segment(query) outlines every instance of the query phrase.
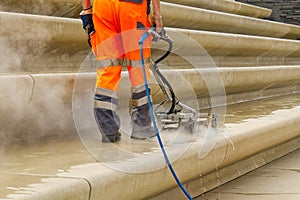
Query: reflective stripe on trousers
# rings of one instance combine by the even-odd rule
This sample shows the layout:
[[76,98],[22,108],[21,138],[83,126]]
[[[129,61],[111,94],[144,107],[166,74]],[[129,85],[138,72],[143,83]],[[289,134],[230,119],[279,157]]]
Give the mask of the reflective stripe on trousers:
[[[115,91],[111,91],[107,89],[101,88],[96,88],[95,95],[94,100],[95,98],[94,111],[96,121],[100,130],[103,135],[116,135],[120,127],[120,118],[116,113],[118,102],[117,94]],[[148,99],[146,94],[145,85],[139,85],[141,86],[131,88],[131,102],[132,106],[131,111],[131,118],[132,122],[140,126],[145,126],[150,125],[151,121],[149,112]]]
[[151,120],[150,116],[148,103],[148,99],[145,88],[145,86],[144,84],[139,86],[133,87],[131,89],[131,94],[132,92],[131,99],[131,107],[132,105],[131,112],[131,116],[132,122],[138,125],[139,126],[147,126],[151,124]]
[[120,125],[120,120],[116,112],[117,107],[118,103],[117,93],[114,91],[103,88],[96,88],[94,99],[94,113],[97,124],[100,130],[103,135],[116,135],[118,132]]

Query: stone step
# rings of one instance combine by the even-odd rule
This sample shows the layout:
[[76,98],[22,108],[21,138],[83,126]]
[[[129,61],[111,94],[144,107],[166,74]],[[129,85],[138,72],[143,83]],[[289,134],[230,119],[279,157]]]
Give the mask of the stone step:
[[68,68],[78,68],[82,62],[84,57],[88,55],[89,47],[87,43],[86,36],[78,19],[52,17],[35,15],[0,12],[2,29],[0,31],[1,48],[5,49],[1,64],[2,72],[30,71],[31,70],[36,71],[35,68],[44,69],[49,69],[53,68],[57,70],[61,69],[68,71]]
[[[92,149],[84,149],[81,143],[69,143],[72,139],[86,136],[76,134],[80,128],[84,131],[93,123],[92,101],[95,81],[95,73],[64,73],[46,74],[50,72],[73,72],[94,71],[91,65],[83,61],[90,52],[79,19],[64,18],[77,16],[81,8],[80,1],[75,3],[56,0],[49,2],[35,1],[15,1],[16,9],[36,14],[56,15],[61,17],[54,17],[0,12],[1,25],[0,34],[1,49],[5,49],[1,55],[1,72],[17,74],[0,74],[0,120],[1,126],[0,133],[1,159],[5,156],[5,148],[12,148],[12,144],[37,144],[38,153],[30,154],[25,153],[20,156],[32,163],[11,162],[16,158],[0,161],[1,172],[0,176],[7,184],[0,183],[0,190],[10,199],[26,200],[43,199],[53,200],[62,199],[119,199],[122,194],[128,199],[151,198],[177,186],[165,165],[162,154],[157,150],[157,146],[145,149],[148,141],[135,143],[125,134],[117,147],[127,151],[144,147],[143,152],[134,152],[132,157],[122,157],[116,162],[102,163],[90,161],[89,153],[93,152],[115,159],[119,151],[112,145],[101,144],[97,127],[93,131]],[[299,40],[291,40],[299,37],[299,27],[247,17],[166,3],[161,3],[166,26],[179,27],[168,29],[169,34],[175,41],[175,53],[197,64],[196,69],[181,70],[192,67],[173,54],[165,63],[169,66],[183,69],[162,71],[172,85],[176,85],[175,90],[181,100],[190,100],[192,95],[202,98],[198,103],[204,108],[237,103],[300,92]],[[178,175],[193,196],[197,196],[207,189],[202,177],[220,169],[209,178],[222,177],[222,182],[231,180],[269,162],[268,158],[282,155],[299,146],[300,120],[300,109],[289,96],[284,99],[267,102],[265,109],[257,107],[263,114],[253,113],[249,107],[253,108],[257,103],[247,104],[242,111],[237,104],[236,119],[227,123],[221,133],[214,138],[201,136],[191,144],[182,142],[167,149]],[[75,154],[65,156],[54,146],[48,147],[56,153],[41,150],[47,141],[53,139],[62,138],[69,142],[61,148],[81,150]],[[123,71],[121,83],[120,106],[128,112],[128,102],[124,102],[129,93],[128,74]],[[213,148],[203,156],[205,140],[215,139]],[[166,49],[166,44],[154,44],[153,56],[159,55],[161,48]],[[60,168],[59,161],[72,163],[74,161],[84,165],[70,164],[68,168]],[[73,118],[79,115],[83,126],[78,129],[78,118]],[[153,90],[154,97],[160,97],[161,94]],[[191,29],[220,31],[220,33],[196,30]],[[247,117],[241,118],[241,112],[246,113]],[[271,107],[273,112],[265,114]],[[135,171],[144,173],[123,173]],[[8,1],[1,1],[0,6]],[[78,158],[83,155],[84,161]],[[46,160],[46,164],[38,161]],[[172,195],[179,194],[177,190]],[[275,37],[290,38],[280,39]],[[278,145],[280,150],[277,155]]]
[[[300,26],[292,25],[259,19],[251,17],[242,16],[197,8],[162,2],[161,5],[162,14],[164,17],[164,23],[166,27],[173,27],[187,29],[202,30],[218,32],[237,33],[239,34],[252,35],[274,37],[280,38],[299,39],[300,31]],[[50,12],[45,14],[50,15],[66,16],[66,10],[61,10],[61,4],[66,1],[55,1],[50,3],[49,8]],[[80,10],[78,7],[78,2],[75,2],[68,0],[73,9],[67,12],[75,14],[72,17],[78,18]],[[26,7],[33,11],[32,6],[38,6],[39,4],[30,5],[30,3],[25,3]],[[45,9],[38,9],[38,13],[35,14],[43,14],[39,12]],[[47,7],[45,3],[39,6]]]
[[[189,192],[194,198],[194,200],[200,200],[221,199],[225,200],[234,199],[246,199],[256,199],[258,198],[262,200],[275,199],[280,200],[279,193],[286,192],[287,199],[293,199],[297,200],[299,197],[298,189],[299,179],[299,174],[294,169],[299,170],[299,147],[300,138],[296,139],[255,155],[226,167],[220,170],[218,169],[206,176],[201,176],[195,180],[185,184]],[[168,200],[175,196],[177,200],[186,200],[186,199],[179,187],[177,187],[147,200]],[[278,165],[273,169],[268,167],[274,160]],[[238,176],[245,181],[234,184]],[[288,160],[283,157],[290,156],[294,155],[292,160]],[[257,171],[257,170],[261,172],[254,175],[248,172]],[[261,171],[265,167],[269,168],[269,169]],[[285,174],[282,176],[279,174]],[[292,182],[296,184],[291,184]]]
[[[300,148],[279,159],[248,174],[223,186],[219,187],[214,190],[202,195],[198,198],[193,199],[195,200],[220,199],[244,199],[243,196],[248,196],[248,198],[256,198],[259,196],[259,200],[278,199],[278,195],[284,191],[285,193],[285,198],[290,200],[293,199],[300,199],[300,195],[298,191],[300,182],[300,174],[296,172],[300,170]],[[169,196],[171,197],[175,195],[173,194]],[[267,195],[261,195],[263,194],[269,194]],[[164,200],[161,197],[160,200]]]
[[[0,88],[1,94],[0,98],[1,106],[0,110],[1,114],[0,119],[2,138],[0,141],[1,146],[7,143],[21,141],[29,137],[31,141],[40,140],[44,137],[59,137],[68,138],[68,135],[75,130],[73,115],[80,111],[88,116],[92,116],[93,98],[96,73],[62,73],[60,74],[43,74],[21,75],[0,75]],[[210,106],[215,107],[226,104],[231,104],[276,96],[296,93],[300,91],[300,66],[274,66],[272,67],[214,68],[183,70],[162,70],[162,73],[174,87],[177,95],[179,99],[184,100],[201,98],[199,104],[201,108],[206,108]],[[119,104],[120,108],[124,109],[128,112],[128,101],[126,100],[130,91],[128,76],[127,72],[122,72],[122,77],[120,85]],[[154,100],[157,104],[161,96],[161,92],[157,89],[153,89]],[[150,83],[153,83],[153,88],[157,88],[154,83],[153,75]],[[93,122],[93,119],[85,125]]]
[[[174,196],[178,199],[186,199],[178,187],[166,165],[161,152],[157,149],[156,140],[138,141],[130,140],[128,135],[123,135],[121,142],[113,145],[98,143],[92,143],[96,146],[85,146],[77,140],[69,142],[56,140],[38,145],[30,144],[12,148],[1,155],[0,176],[1,180],[0,187],[0,200],[6,200],[10,199],[17,200],[52,200],[63,199],[82,200],[86,199],[93,200],[100,200],[103,196],[107,200],[119,199],[122,195],[129,199],[169,199]],[[299,100],[299,96],[289,96],[277,99],[269,99],[263,102],[255,102],[228,107],[230,119],[222,129],[222,134],[205,138],[206,132],[200,132],[196,139],[191,141],[166,144],[165,148],[173,165],[174,169],[188,191],[192,196],[196,197],[209,190],[258,168],[270,162],[299,148],[300,118],[300,109],[296,101],[292,102],[293,98]],[[110,162],[111,158],[116,160]]]
[[204,30],[218,32],[234,33],[248,35],[263,36],[279,38],[299,39],[300,31],[300,26],[293,25],[255,18],[224,13],[197,8],[190,7],[168,3],[162,3],[161,10],[164,17],[164,24],[168,27],[173,27],[187,29],[200,30]]
[[[64,0],[62,1],[54,0],[50,2],[46,2],[42,0],[30,0],[32,1],[24,0],[11,0],[9,1],[4,1],[0,2],[0,10],[2,11],[11,12],[32,14],[65,17],[73,17],[77,18],[79,13],[82,8],[80,2],[76,0]],[[224,12],[254,17],[261,18],[267,17],[271,14],[271,10],[264,8],[238,2],[225,0],[203,0],[199,1],[187,0],[164,0],[164,2],[168,2],[173,3],[190,6],[208,9]]]
[[265,8],[252,5],[238,2],[237,1],[219,0],[203,0],[199,1],[191,0],[164,0],[162,1],[166,2],[183,5],[200,8],[222,12],[246,16],[258,18],[265,18],[270,16],[273,10]]
[[298,17],[297,14],[300,10],[300,2],[297,0],[270,0],[272,1],[266,0],[239,0],[237,1],[242,2],[258,6],[261,6],[267,8],[272,9],[272,15],[267,18],[274,21],[278,21],[286,23],[299,25],[300,23],[299,13]]
[[[1,62],[1,72],[30,72],[34,73],[53,72],[74,72],[79,70],[84,60],[88,56],[90,51],[86,41],[86,36],[83,30],[79,19],[74,19],[55,17],[0,12],[2,28],[0,30],[1,36],[0,38],[2,47],[6,50],[2,54],[4,62]],[[296,40],[279,39],[267,37],[250,36],[237,34],[218,33],[212,32],[180,29],[168,28],[168,32],[175,42],[175,46],[174,51],[181,55],[188,56],[190,58],[201,55],[205,57],[202,59],[198,59],[198,64],[204,65],[213,63],[208,59],[212,59],[218,67],[248,66],[285,65],[299,64],[300,54],[300,42]],[[180,67],[188,64],[177,56],[172,56],[166,61],[168,65]],[[157,49],[166,49],[165,42],[153,43],[153,55],[156,56],[162,53]],[[86,71],[94,71],[93,65],[84,66]]]
[[[295,40],[280,39],[265,37],[251,36],[236,34],[231,34],[201,31],[179,29],[169,28],[168,31],[169,36],[175,41],[174,46],[174,52],[179,56],[171,56],[165,60],[165,64],[169,66],[181,66],[188,64],[178,57],[183,56],[186,58],[190,58],[200,66],[203,66],[211,64],[209,58],[213,60],[216,66],[222,67],[253,66],[282,65],[296,64],[299,63],[300,49],[300,42]],[[165,43],[161,42],[159,43],[154,43],[153,46],[155,51],[153,53],[154,57],[161,53],[161,52],[155,49],[166,49]]]
[[55,16],[62,17],[75,18],[79,18],[79,14],[82,9],[82,6],[81,1],[73,0],[53,0],[49,1],[39,0],[11,0],[7,1],[1,1],[0,4],[0,11],[19,13],[33,14],[38,15],[42,15]]

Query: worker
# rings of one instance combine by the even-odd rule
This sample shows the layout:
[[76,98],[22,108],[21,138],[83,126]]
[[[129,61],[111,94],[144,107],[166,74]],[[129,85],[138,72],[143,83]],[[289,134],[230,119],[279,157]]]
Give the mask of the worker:
[[[130,111],[132,127],[131,138],[136,139],[145,139],[150,138],[156,135],[151,122],[150,114],[143,75],[141,60],[138,42],[143,33],[148,30],[151,26],[155,25],[157,34],[161,32],[163,25],[160,10],[160,0],[152,0],[152,6],[153,10],[151,18],[151,0],[94,0],[92,5],[90,0],[82,0],[83,11],[80,14],[84,28],[88,35],[88,41],[98,62],[103,66],[97,68],[95,93],[94,100],[94,113],[97,124],[102,134],[102,143],[117,142],[121,136],[119,131],[120,125],[120,120],[116,112],[118,102],[119,84],[122,66],[126,66],[129,74],[131,89],[131,107]],[[150,76],[149,65],[151,42],[151,36],[145,41],[143,51],[146,64],[146,76],[148,80]]]

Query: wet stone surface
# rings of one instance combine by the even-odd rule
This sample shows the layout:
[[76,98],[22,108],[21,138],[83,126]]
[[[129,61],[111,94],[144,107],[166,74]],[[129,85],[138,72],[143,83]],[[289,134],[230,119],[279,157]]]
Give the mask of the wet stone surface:
[[227,184],[197,198],[195,199],[199,200],[254,200],[280,200],[284,199],[291,200],[300,200],[300,150],[298,150],[261,168],[254,171]]
[[[120,142],[114,145],[97,143],[93,141],[90,143],[94,149],[87,149],[79,139],[73,138],[73,140],[56,140],[44,141],[36,144],[24,145],[12,145],[4,151],[0,149],[0,199],[5,197],[10,194],[24,192],[28,186],[41,182],[46,177],[54,177],[67,171],[74,166],[83,165],[99,162],[116,162],[126,160],[125,153],[131,158],[143,158],[144,155],[153,154],[162,156],[158,146],[156,138],[149,140],[142,141],[130,140],[129,135],[123,134]],[[295,159],[290,161],[289,157],[276,161],[273,165],[269,165],[253,175],[249,174],[243,177],[238,184],[233,182],[217,189],[211,193],[203,195],[200,199],[254,199],[262,198],[264,200],[273,199],[272,194],[278,199],[300,199],[299,194],[300,177],[299,172],[299,164],[300,151],[290,155]],[[287,110],[300,105],[300,95],[294,95],[252,102],[228,106],[224,125],[221,127],[225,129],[233,124],[238,125],[248,120],[254,119],[264,116],[272,115],[272,112],[280,110]],[[189,142],[201,142],[201,136],[192,136],[185,133],[176,133],[175,139],[170,131],[163,136],[167,151],[180,148],[184,150],[189,147]],[[91,154],[94,150],[97,154]],[[102,155],[97,161],[98,155]],[[183,137],[187,141],[182,141]],[[187,134],[190,138],[186,137]],[[119,153],[116,149],[120,150]]]

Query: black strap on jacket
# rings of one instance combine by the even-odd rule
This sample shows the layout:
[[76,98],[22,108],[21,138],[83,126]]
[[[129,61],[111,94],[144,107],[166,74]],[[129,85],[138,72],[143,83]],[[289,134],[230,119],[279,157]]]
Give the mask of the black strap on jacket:
[[[120,0],[118,1],[129,2],[139,4],[143,3],[144,0]],[[151,5],[150,7],[151,0],[147,0],[147,15],[149,15],[151,11]]]
[[151,5],[150,7],[151,0],[147,0],[147,14],[149,15],[151,11]]
[[[121,1],[130,2],[140,4],[145,0],[118,0]],[[147,0],[147,1],[148,1],[149,0]]]

